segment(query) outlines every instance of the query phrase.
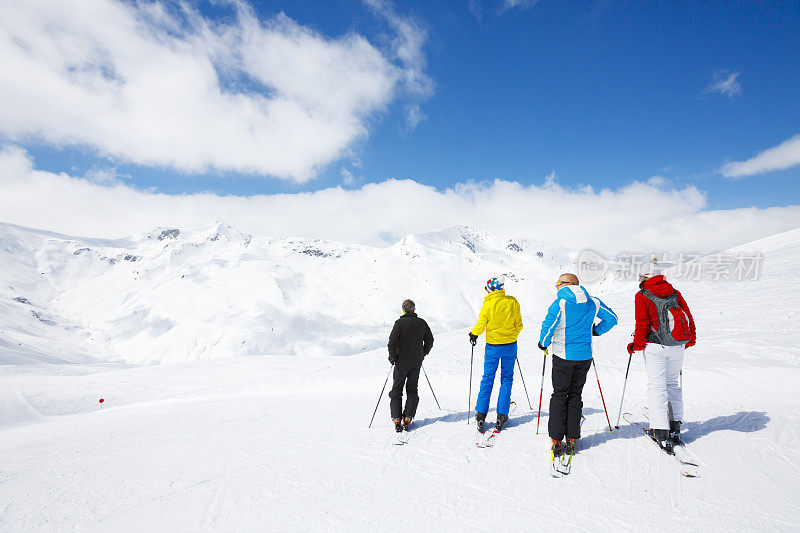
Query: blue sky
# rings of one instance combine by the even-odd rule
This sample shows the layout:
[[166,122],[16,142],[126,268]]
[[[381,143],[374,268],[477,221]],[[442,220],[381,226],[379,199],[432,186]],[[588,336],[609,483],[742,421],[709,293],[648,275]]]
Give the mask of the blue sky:
[[[207,172],[187,177],[173,170],[118,164],[119,172],[130,175],[130,184],[176,193],[209,190],[224,194],[250,194],[314,190],[342,183],[342,166],[355,175],[357,184],[402,176],[442,189],[462,181],[500,178],[538,184],[552,171],[561,184],[612,188],[659,174],[678,185],[694,184],[709,193],[709,205],[721,208],[782,205],[798,200],[800,167],[737,180],[723,178],[717,170],[726,160],[744,160],[800,132],[800,33],[800,5],[793,2],[752,3],[703,2],[656,6],[646,2],[544,2],[503,10],[501,2],[424,2],[403,2],[398,12],[414,18],[426,32],[427,72],[435,86],[433,95],[421,104],[427,118],[409,132],[398,105],[373,117],[368,138],[353,143],[354,157],[362,161],[359,169],[346,159],[328,164],[313,181],[301,184],[230,172]],[[279,12],[332,38],[356,31],[379,44],[386,27],[364,5],[358,2],[296,0],[292,2],[254,2],[259,17],[270,18]],[[97,166],[86,150],[56,150],[51,146],[31,143],[30,150],[40,167],[55,171]],[[706,90],[715,80],[737,72],[742,92],[730,95]],[[225,14],[201,4],[205,12],[214,17]]]
[[[450,1],[328,0],[188,2],[183,9],[175,2],[66,1],[45,11],[20,1],[2,8],[7,40],[0,41],[0,60],[9,65],[0,82],[0,142],[11,168],[47,171],[74,185],[87,178],[98,198],[122,186],[149,207],[154,194],[227,197],[321,192],[337,187],[356,192],[391,179],[411,179],[420,186],[409,198],[455,189],[464,197],[473,195],[470,183],[484,184],[482,194],[497,195],[496,179],[512,182],[541,199],[556,184],[566,201],[582,202],[583,186],[613,192],[602,208],[617,214],[641,191],[631,184],[647,183],[639,197],[654,202],[684,201],[695,216],[711,211],[757,207],[762,232],[800,225],[796,203],[800,205],[800,3],[693,2],[653,4],[649,2],[477,0]],[[33,189],[13,198],[6,190],[9,205],[24,203]],[[468,218],[456,209],[444,224]],[[64,219],[42,219],[41,225],[64,225]],[[394,235],[406,229],[380,228]],[[778,206],[792,208],[785,211],[763,211]]]

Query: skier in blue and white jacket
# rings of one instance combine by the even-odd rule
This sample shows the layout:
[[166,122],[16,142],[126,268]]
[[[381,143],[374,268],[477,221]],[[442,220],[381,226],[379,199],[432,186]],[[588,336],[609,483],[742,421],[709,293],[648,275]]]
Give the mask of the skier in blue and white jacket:
[[[553,363],[552,373],[553,393],[550,402],[548,429],[554,454],[572,453],[580,434],[580,425],[582,406],[581,394],[593,358],[592,337],[604,334],[617,324],[617,315],[598,298],[591,296],[574,274],[561,274],[556,284],[558,290],[556,299],[550,306],[541,327],[539,349],[549,349]],[[561,443],[566,436],[566,443]]]

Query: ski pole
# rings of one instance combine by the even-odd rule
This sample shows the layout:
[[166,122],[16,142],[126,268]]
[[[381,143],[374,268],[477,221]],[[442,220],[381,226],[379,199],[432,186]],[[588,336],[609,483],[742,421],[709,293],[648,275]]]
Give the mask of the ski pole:
[[376,405],[376,407],[369,425],[368,429],[371,428],[375,416],[383,394],[385,390],[385,388],[388,382],[389,376],[391,373],[394,367],[394,363],[392,363],[392,365],[389,371],[387,374],[383,387],[379,396],[378,402]]
[[437,405],[437,407],[441,410],[438,400],[436,397],[429,379],[426,372],[424,368],[425,367],[421,365],[422,370],[425,376]]
[[540,394],[538,411],[537,420],[537,429],[536,434],[539,435],[539,427],[541,411],[541,407],[543,394],[543,386],[545,375],[545,371],[547,355],[547,350],[545,348],[543,358],[543,366],[541,382],[540,389]]
[[607,410],[599,380],[599,377],[597,372],[596,365],[593,357],[592,361],[592,365],[594,368],[599,389],[604,409],[606,415],[610,433],[613,432]]
[[468,426],[470,421],[471,415],[471,395],[472,377],[473,369],[474,349],[475,345],[473,343],[471,352],[470,369],[469,391],[468,406],[468,414],[467,418]]
[[529,404],[529,408],[532,409],[532,407],[525,383],[524,378],[519,361],[518,357],[516,360],[519,370],[525,393]]
[[621,416],[626,388],[628,377],[632,356],[630,353],[625,376],[622,394],[618,416],[617,423],[616,421],[615,429],[619,429],[619,423]]

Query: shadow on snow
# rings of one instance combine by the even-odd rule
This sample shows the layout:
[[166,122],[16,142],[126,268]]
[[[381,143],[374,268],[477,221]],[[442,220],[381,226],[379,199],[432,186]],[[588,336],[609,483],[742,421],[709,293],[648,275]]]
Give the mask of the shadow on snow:
[[736,414],[725,416],[719,416],[703,422],[689,422],[684,424],[685,432],[683,435],[684,442],[688,443],[696,441],[700,438],[716,431],[728,430],[746,433],[756,432],[765,429],[770,421],[770,419],[766,412],[754,411],[742,411]]
[[[469,412],[462,411],[449,413],[436,417],[428,417],[414,420],[413,429],[418,429],[437,422],[460,422],[465,424]],[[535,421],[537,418],[537,411],[529,412],[518,415],[512,414],[505,426],[505,429],[509,429]],[[487,418],[487,428],[491,429],[496,418],[491,411]],[[601,413],[604,411],[593,408],[584,408],[582,413],[587,414]],[[543,421],[542,426],[546,432],[546,419],[548,415],[547,411],[543,410],[541,414]],[[471,410],[469,413],[471,426],[475,424],[475,411]]]
[[[770,421],[769,417],[765,412],[753,411],[744,411],[731,415],[721,416],[700,422],[690,422],[683,424],[682,440],[688,444],[714,432],[727,430],[748,433],[755,432],[765,429]],[[643,436],[641,431],[637,428],[626,423],[612,433],[605,431],[599,431],[580,440],[580,449],[585,450],[602,444],[613,439],[631,439]]]
[[[755,432],[765,429],[770,421],[769,417],[765,412],[755,411],[743,411],[732,415],[720,416],[701,422],[688,422],[683,425],[684,430],[682,434],[683,441],[688,444],[714,432],[727,430],[748,433]],[[641,437],[643,433],[637,428],[626,423],[612,433],[601,429],[590,435],[585,435],[580,441],[580,450],[583,451],[605,443],[614,439],[631,439]],[[428,417],[415,420],[412,430],[416,430],[439,422],[452,423],[465,423],[469,412],[451,412],[435,417]],[[537,418],[537,413],[529,411],[518,416],[512,416],[507,423],[506,429],[511,429],[535,422]],[[593,408],[583,408],[584,415],[602,413],[602,410]],[[540,433],[547,434],[547,422],[545,419],[540,428]],[[491,415],[487,417],[488,429],[491,429],[495,417]],[[474,429],[474,411],[470,411],[470,423]],[[548,412],[542,411],[542,419],[548,418]]]

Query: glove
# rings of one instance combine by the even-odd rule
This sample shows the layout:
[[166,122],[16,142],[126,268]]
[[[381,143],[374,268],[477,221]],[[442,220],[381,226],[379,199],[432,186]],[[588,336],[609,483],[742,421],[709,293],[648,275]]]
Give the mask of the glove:
[[594,325],[592,328],[592,335],[595,336],[600,336],[600,334],[596,332],[595,327]]
[[627,353],[628,351],[629,355],[632,355],[635,350],[634,349],[634,343],[632,342],[627,345]]
[[388,358],[389,362],[393,365],[396,364],[397,360],[398,360],[398,356],[394,354],[390,354]]
[[694,346],[696,342],[695,341],[691,341],[687,343],[684,346],[685,349]]
[[538,348],[543,351],[546,351],[547,349],[546,347],[542,346],[542,345],[539,341],[538,346]]
[[471,332],[469,332],[469,339],[472,346],[475,346],[477,343],[478,336],[475,335]]

